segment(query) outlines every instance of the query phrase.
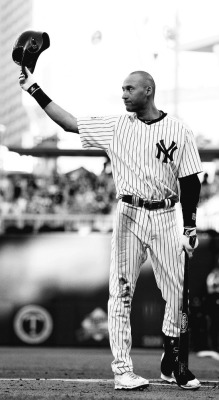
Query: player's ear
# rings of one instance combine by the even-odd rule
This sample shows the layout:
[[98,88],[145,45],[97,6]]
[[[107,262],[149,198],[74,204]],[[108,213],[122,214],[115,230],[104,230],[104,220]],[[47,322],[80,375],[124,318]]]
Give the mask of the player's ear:
[[152,86],[148,86],[146,87],[147,95],[151,95],[153,93],[153,89]]

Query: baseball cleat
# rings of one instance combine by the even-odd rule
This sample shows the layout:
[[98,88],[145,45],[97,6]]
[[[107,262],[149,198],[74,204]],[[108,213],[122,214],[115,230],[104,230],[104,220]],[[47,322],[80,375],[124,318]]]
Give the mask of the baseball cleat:
[[180,377],[177,378],[176,374],[175,373],[176,379],[176,381],[179,387],[181,387],[183,389],[196,390],[200,388],[201,384],[198,379],[195,378],[195,377],[189,369],[186,372],[185,377],[186,383],[182,382],[180,382]]
[[171,359],[167,357],[163,357],[165,356],[165,353],[163,353],[161,357],[161,379],[169,383],[176,383],[176,380],[173,373],[173,360],[169,360]]
[[174,372],[171,371],[170,366],[166,357],[164,358],[165,353],[163,353],[161,359],[161,379],[166,382],[171,383],[177,383],[179,387],[183,388],[184,389],[195,390],[200,388],[201,384],[198,379],[197,380],[193,374],[192,374],[190,370],[187,370],[187,374],[186,379],[187,377],[187,383],[183,384],[178,382],[177,381],[174,375]]
[[176,380],[173,373],[170,375],[169,376],[165,375],[161,372],[161,378],[162,380],[167,382],[171,384],[174,383],[176,383]]
[[116,390],[120,389],[127,390],[144,390],[149,385],[149,381],[137,375],[132,372],[127,372],[123,374],[117,374],[116,373],[114,383],[115,381],[115,388]]
[[[179,384],[180,387],[184,389],[195,390],[199,389],[201,386],[201,384],[198,379],[194,378],[195,379],[190,380],[185,384]],[[188,372],[190,372],[189,369]]]

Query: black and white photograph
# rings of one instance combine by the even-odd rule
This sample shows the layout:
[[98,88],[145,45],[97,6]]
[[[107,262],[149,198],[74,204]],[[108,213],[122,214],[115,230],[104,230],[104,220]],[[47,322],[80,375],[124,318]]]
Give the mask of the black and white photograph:
[[65,400],[69,399],[100,400],[133,400],[218,399],[219,395],[219,48],[218,0],[0,0],[0,400]]

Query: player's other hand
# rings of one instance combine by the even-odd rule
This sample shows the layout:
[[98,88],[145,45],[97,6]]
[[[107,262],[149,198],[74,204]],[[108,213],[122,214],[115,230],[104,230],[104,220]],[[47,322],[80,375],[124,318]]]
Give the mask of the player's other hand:
[[22,89],[26,91],[36,82],[34,78],[33,74],[31,74],[29,70],[25,67],[25,71],[27,75],[27,79],[21,69],[19,79],[19,83]]
[[198,246],[198,238],[196,234],[196,228],[184,228],[184,233],[181,238],[179,250],[179,257],[185,249],[190,259],[193,255],[194,251]]

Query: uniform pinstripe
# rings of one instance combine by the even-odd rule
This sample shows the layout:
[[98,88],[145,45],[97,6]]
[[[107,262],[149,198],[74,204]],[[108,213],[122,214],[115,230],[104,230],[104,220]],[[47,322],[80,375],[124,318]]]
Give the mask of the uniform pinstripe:
[[179,235],[174,207],[151,211],[122,202],[120,198],[124,195],[137,196],[145,200],[155,200],[172,199],[179,202],[179,187],[176,179],[202,171],[201,162],[192,132],[180,121],[168,115],[164,114],[157,122],[145,123],[139,120],[135,113],[118,116],[80,118],[77,122],[83,148],[97,147],[105,150],[111,159],[112,171],[116,187],[118,202],[112,240],[112,246],[109,290],[110,294],[108,306],[110,343],[114,359],[112,366],[113,372],[119,374],[133,369],[132,362],[130,357],[131,341],[130,313],[132,299],[142,263],[146,260],[149,252],[157,284],[166,302],[162,331],[168,336],[179,336],[183,275],[184,255],[178,256],[179,240]]

